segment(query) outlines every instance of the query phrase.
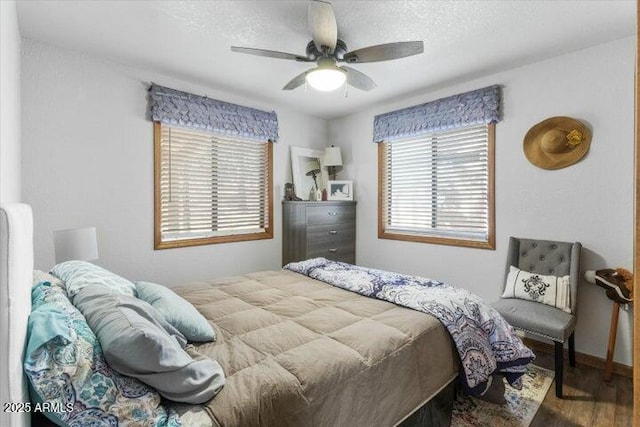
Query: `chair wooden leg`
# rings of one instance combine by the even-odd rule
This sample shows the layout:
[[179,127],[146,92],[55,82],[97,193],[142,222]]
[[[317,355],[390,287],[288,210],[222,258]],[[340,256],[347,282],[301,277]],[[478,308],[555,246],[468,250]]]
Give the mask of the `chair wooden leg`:
[[576,364],[575,359],[575,339],[574,334],[576,333],[574,332],[573,331],[569,337],[568,346],[569,344],[569,358],[570,366],[575,367]]
[[555,346],[555,372],[556,392],[556,396],[561,399],[563,398],[562,390],[563,388],[563,349],[564,345],[560,342],[554,342]]

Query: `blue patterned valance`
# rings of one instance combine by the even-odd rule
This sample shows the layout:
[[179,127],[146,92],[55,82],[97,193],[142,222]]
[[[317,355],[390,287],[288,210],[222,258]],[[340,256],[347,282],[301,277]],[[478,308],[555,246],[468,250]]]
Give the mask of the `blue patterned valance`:
[[500,88],[498,84],[488,87],[444,98],[423,104],[410,107],[375,116],[374,121],[373,142],[386,142],[433,132],[486,123],[495,123],[500,121]]
[[263,142],[268,140],[274,142],[278,140],[278,123],[276,113],[264,111],[188,93],[153,84],[149,89],[149,112],[151,120],[160,122],[164,124],[207,130],[216,133],[241,136]]

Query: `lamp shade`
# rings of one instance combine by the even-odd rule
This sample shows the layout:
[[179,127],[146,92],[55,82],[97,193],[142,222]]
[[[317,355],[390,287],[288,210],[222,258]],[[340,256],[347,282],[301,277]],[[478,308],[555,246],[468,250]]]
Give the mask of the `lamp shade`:
[[341,152],[340,147],[331,146],[325,148],[324,157],[324,166],[343,166]]
[[97,236],[95,227],[82,228],[54,231],[54,242],[56,263],[72,260],[84,260],[86,261],[98,259]]

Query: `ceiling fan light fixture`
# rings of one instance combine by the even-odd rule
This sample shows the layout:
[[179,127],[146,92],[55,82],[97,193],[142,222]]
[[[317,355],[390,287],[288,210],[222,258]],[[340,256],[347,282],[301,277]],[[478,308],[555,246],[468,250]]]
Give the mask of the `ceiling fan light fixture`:
[[310,86],[319,91],[324,91],[326,92],[335,90],[343,86],[346,80],[346,72],[334,65],[335,66],[327,67],[320,66],[312,70],[306,74],[306,81]]
[[356,64],[387,61],[416,55],[424,52],[424,46],[422,41],[395,42],[364,47],[353,51],[348,51],[346,43],[338,38],[337,23],[331,3],[326,0],[313,0],[309,2],[307,17],[312,39],[306,46],[306,54],[299,55],[271,50],[237,46],[230,46],[233,52],[280,59],[289,60],[306,63],[314,62],[319,65],[314,69],[302,72],[285,84],[281,89],[288,91],[293,90],[303,85],[310,86],[316,90],[325,92],[334,91],[344,86],[346,98],[348,94],[348,85],[363,91],[373,90],[376,86],[375,82],[365,74],[349,66],[337,66],[338,63]]

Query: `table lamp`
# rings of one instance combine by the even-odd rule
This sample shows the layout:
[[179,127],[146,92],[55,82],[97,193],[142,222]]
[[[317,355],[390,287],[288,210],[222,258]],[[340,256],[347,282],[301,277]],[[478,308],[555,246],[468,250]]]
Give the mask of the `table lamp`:
[[330,146],[325,148],[324,157],[324,166],[326,166],[331,180],[335,180],[337,172],[343,167],[342,158],[340,148],[333,145]]
[[95,226],[75,229],[59,230],[54,231],[54,242],[56,263],[72,260],[81,260],[88,261],[98,259],[97,235]]

